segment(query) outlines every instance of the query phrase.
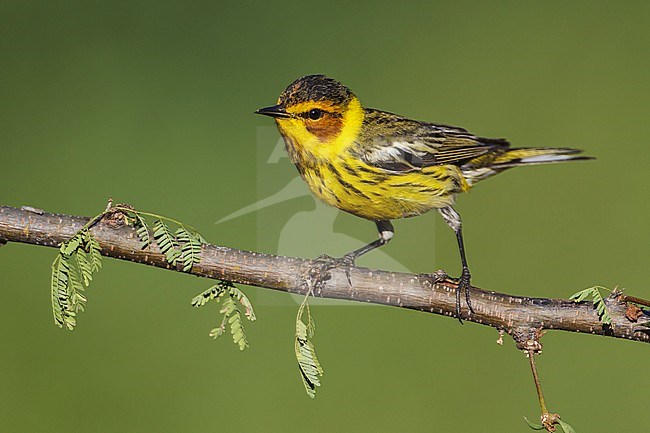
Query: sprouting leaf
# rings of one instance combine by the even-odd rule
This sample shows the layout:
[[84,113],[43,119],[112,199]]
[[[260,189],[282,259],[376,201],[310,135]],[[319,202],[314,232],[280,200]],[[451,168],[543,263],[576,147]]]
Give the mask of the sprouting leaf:
[[216,299],[223,295],[227,289],[227,287],[223,287],[219,284],[215,284],[200,294],[194,297],[191,302],[191,305],[195,307],[199,307],[204,305],[212,299]]
[[153,224],[153,235],[161,251],[165,256],[168,263],[175,266],[181,254],[178,248],[178,245],[168,226],[160,219],[156,219]]
[[85,229],[79,233],[82,233],[85,244],[85,249],[89,254],[90,258],[90,262],[93,272],[95,272],[101,269],[102,265],[101,246],[89,230]]
[[236,304],[233,301],[231,297],[224,297],[220,311],[220,313],[224,314],[227,318],[228,317],[233,313],[236,308]]
[[60,253],[66,257],[70,257],[78,248],[82,244],[83,240],[83,232],[78,232],[71,238],[67,241],[62,243],[60,247]]
[[52,265],[51,293],[52,303],[52,308],[55,324],[60,327],[65,327],[71,331],[76,324],[76,314],[84,310],[87,300],[83,292],[93,279],[93,273],[101,269],[101,247],[87,227],[83,228],[67,241],[62,243],[59,252]]
[[237,300],[245,309],[245,315],[249,321],[255,321],[256,319],[252,304],[245,294],[234,285],[230,284],[229,290],[232,296],[234,296]]
[[558,418],[558,420],[557,420],[564,433],[576,433],[572,426]]
[[71,276],[71,264],[68,257],[60,253],[53,263],[52,268],[51,290],[52,306],[55,323],[60,327],[65,327],[71,331],[76,324],[71,290],[71,284],[79,284],[70,282],[76,277]]
[[70,306],[71,311],[78,312],[84,310],[86,299],[81,293],[84,289],[83,281],[81,276],[77,268],[73,265],[70,265],[68,271],[69,271],[68,290],[68,294]]
[[144,218],[140,216],[138,212],[132,212],[135,216],[134,226],[137,235],[140,241],[140,245],[141,249],[145,249],[149,247],[151,242],[149,232],[149,228]]
[[587,297],[592,296],[595,288],[591,287],[580,291],[570,296],[570,300],[571,299],[575,300],[575,302],[579,302],[584,301]]
[[225,331],[225,324],[221,324],[224,326],[220,326],[216,328],[214,328],[210,331],[209,336],[215,338],[215,339],[221,336]]
[[242,351],[249,346],[243,325],[240,311],[237,307],[236,301],[240,303],[246,310],[246,317],[250,320],[255,320],[251,304],[245,294],[235,287],[232,283],[224,281],[219,282],[192,299],[192,306],[197,307],[204,305],[211,300],[215,300],[222,303],[220,311],[223,315],[222,320],[219,326],[211,330],[209,335],[215,339],[223,335],[227,327],[229,327],[234,342]]
[[[317,357],[314,344],[311,340],[313,338],[315,330],[315,324],[311,315],[308,303],[308,297],[311,292],[308,293],[299,308],[296,320],[296,328],[294,349],[304,387],[310,398],[315,398],[316,387],[321,386],[320,378],[324,375],[324,371]],[[306,315],[306,323],[302,318]]]
[[55,324],[60,327],[63,327],[64,323],[64,312],[67,308],[67,279],[68,281],[67,268],[62,263],[61,255],[58,254],[52,265],[51,292],[52,307]]
[[528,420],[528,418],[524,416],[524,418],[529,427],[534,430],[540,430],[544,429],[544,426],[540,424],[532,423],[532,422]]
[[179,226],[176,232],[176,236],[179,242],[183,243],[180,258],[183,264],[183,271],[190,271],[194,263],[199,263],[201,259],[201,247],[202,243],[200,235],[191,232],[182,226]]
[[85,287],[86,286],[87,288],[92,280],[93,269],[91,264],[86,256],[86,254],[82,249],[78,249],[75,255],[76,263],[81,273]]
[[569,298],[579,303],[589,297],[591,297],[596,310],[600,320],[605,324],[611,324],[612,319],[606,304],[600,292],[601,288],[602,290],[609,290],[604,287],[600,286],[596,286],[579,291]]
[[249,346],[241,320],[241,314],[239,310],[236,306],[234,298],[230,296],[225,298],[224,297],[222,312],[226,312],[225,317],[228,317],[228,322],[234,343],[238,345],[240,350],[243,350]]

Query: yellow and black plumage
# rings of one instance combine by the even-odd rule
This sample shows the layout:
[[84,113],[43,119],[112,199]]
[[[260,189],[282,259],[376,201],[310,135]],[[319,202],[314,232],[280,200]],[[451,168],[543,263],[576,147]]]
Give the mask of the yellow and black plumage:
[[395,234],[390,220],[416,216],[436,208],[457,236],[463,269],[457,293],[457,314],[460,319],[460,294],[464,289],[469,310],[473,312],[469,297],[470,274],[464,250],[460,215],[452,208],[457,194],[466,191],[475,183],[514,166],[549,163],[590,158],[578,155],[579,150],[566,148],[511,148],[505,139],[477,137],[463,128],[418,121],[387,112],[363,107],[357,97],[346,87],[337,81],[322,75],[311,75],[297,79],[281,93],[277,105],[260,109],[256,113],[274,117],[291,159],[314,195],[326,203],[352,214],[375,222],[380,235],[379,239],[343,257],[342,262],[351,263],[359,256],[388,242]]

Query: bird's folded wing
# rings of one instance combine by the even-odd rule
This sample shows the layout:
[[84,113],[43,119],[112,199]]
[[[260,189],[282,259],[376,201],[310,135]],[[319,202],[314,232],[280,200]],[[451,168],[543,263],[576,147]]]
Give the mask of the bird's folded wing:
[[412,171],[436,165],[462,165],[475,158],[489,153],[493,150],[508,147],[508,142],[503,139],[489,139],[476,137],[464,129],[407,120],[402,118],[400,128],[392,128],[375,138],[365,137],[366,145],[362,147],[361,157],[368,165],[391,171]]

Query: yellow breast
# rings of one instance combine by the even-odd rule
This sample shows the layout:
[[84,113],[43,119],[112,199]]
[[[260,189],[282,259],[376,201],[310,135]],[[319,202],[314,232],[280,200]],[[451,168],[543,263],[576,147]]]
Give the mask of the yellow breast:
[[456,194],[469,188],[459,170],[454,166],[438,166],[428,168],[422,171],[399,174],[379,170],[351,157],[346,158],[344,154],[330,163],[305,170],[303,176],[312,192],[323,202],[360,217],[373,220],[402,218],[416,216],[431,210],[453,204]]

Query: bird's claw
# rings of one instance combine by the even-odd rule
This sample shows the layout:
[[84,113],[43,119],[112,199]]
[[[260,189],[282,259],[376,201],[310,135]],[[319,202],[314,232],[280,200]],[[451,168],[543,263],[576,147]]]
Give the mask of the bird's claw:
[[313,262],[319,270],[322,278],[325,273],[328,277],[319,281],[322,282],[329,278],[329,272],[330,270],[341,267],[344,269],[349,286],[351,286],[350,268],[355,265],[355,257],[351,254],[347,254],[342,257],[338,258],[323,254],[314,259]]
[[449,279],[449,275],[443,270],[438,270],[433,273],[429,274],[431,278],[431,283],[434,284],[442,282],[448,279]]
[[473,315],[474,311],[470,299],[470,287],[471,275],[468,268],[464,268],[460,277],[457,281],[456,296],[456,315],[461,324],[463,323],[461,316],[461,292],[465,292],[465,299],[469,310]]

